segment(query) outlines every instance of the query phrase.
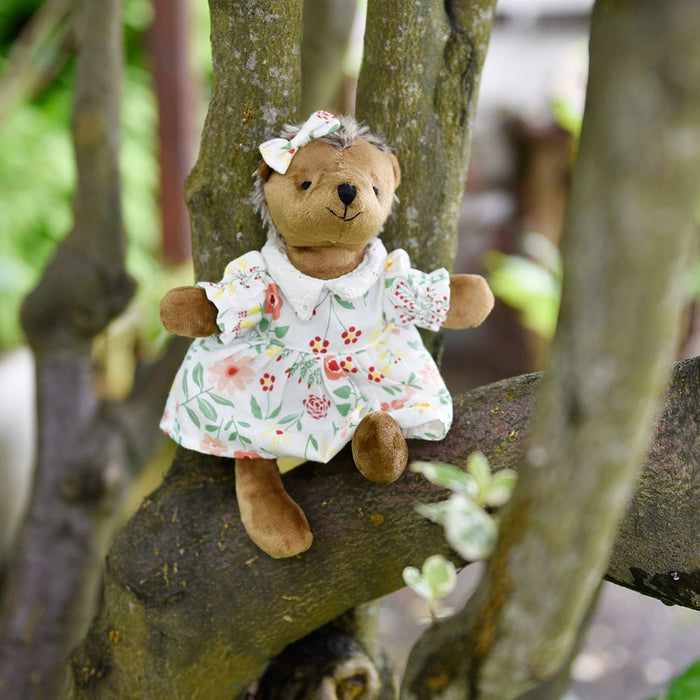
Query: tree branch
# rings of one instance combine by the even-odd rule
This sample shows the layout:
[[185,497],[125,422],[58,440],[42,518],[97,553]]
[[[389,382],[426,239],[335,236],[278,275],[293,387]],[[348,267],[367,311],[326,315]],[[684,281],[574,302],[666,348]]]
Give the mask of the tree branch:
[[[152,401],[163,402],[174,368],[167,360],[151,376],[149,402],[142,401],[138,409],[130,402],[130,416],[120,421],[115,406],[99,402],[93,391],[91,341],[124,309],[135,287],[124,266],[125,237],[122,224],[119,175],[119,98],[122,63],[121,2],[111,0],[102,2],[83,2],[78,20],[80,30],[73,117],[73,134],[78,172],[73,228],[58,248],[36,289],[27,298],[22,310],[22,323],[36,358],[39,417],[39,448],[33,495],[8,571],[0,622],[0,694],[8,698],[59,697],[67,655],[80,638],[94,612],[104,552],[116,526],[134,467],[131,459],[142,457],[156,442],[156,418]],[[126,429],[133,418],[141,418],[139,429]],[[176,346],[166,357],[183,353]]]
[[[390,487],[370,483],[357,473],[347,450],[327,466],[308,463],[284,476],[285,487],[306,511],[315,534],[314,547],[300,557],[280,563],[263,555],[248,539],[238,519],[231,463],[225,460],[180,450],[164,484],[143,503],[141,509],[117,537],[109,554],[102,607],[88,635],[72,660],[72,697],[166,697],[225,698],[240,692],[261,674],[268,660],[288,645],[358,605],[403,587],[401,572],[406,565],[418,565],[431,553],[449,554],[441,529],[414,513],[413,504],[441,499],[445,495],[420,477],[408,473]],[[700,474],[697,441],[683,439],[695,430],[700,401],[700,359],[679,364],[657,434],[653,462],[647,463],[631,512],[640,506],[657,528],[652,535],[665,558],[657,563],[644,540],[651,535],[625,523],[625,540],[618,543],[611,565],[616,580],[646,593],[662,594],[666,601],[699,609],[693,532],[696,525],[693,482]],[[494,468],[516,467],[528,436],[529,415],[540,378],[530,374],[480,388],[455,401],[455,425],[443,443],[412,442],[411,458],[464,464],[471,451],[483,449]],[[673,468],[679,486],[663,500],[655,499],[654,473]],[[642,583],[616,563],[620,552],[648,575]],[[670,575],[667,567],[689,574],[677,578]]]
[[[538,400],[532,434],[513,499],[504,510],[498,542],[483,579],[468,605],[451,619],[428,630],[415,647],[408,662],[403,698],[422,698],[438,692],[495,700],[518,697],[555,675],[565,661],[609,559],[609,553],[644,457],[678,337],[692,224],[700,183],[700,54],[696,40],[700,19],[683,1],[625,3],[599,0],[592,16],[591,67],[579,154],[575,169],[564,238],[564,283],[561,313],[552,352],[551,369]],[[665,570],[659,580],[681,575]],[[618,569],[639,569],[629,560]],[[663,496],[654,487],[655,508]],[[686,525],[697,536],[697,521]],[[686,435],[692,450],[698,438]],[[689,558],[683,566],[696,567]]]

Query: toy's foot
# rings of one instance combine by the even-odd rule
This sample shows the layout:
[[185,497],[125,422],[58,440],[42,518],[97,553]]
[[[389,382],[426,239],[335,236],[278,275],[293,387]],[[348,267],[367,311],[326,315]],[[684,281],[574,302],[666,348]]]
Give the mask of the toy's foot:
[[241,518],[246,531],[253,542],[272,558],[281,558],[292,557],[310,548],[313,538],[307,519],[300,507],[291,498],[284,489],[276,462],[268,459],[236,459],[235,466],[236,492]]
[[369,414],[362,419],[352,439],[352,452],[355,463],[359,471],[369,480],[382,483],[392,483],[404,472],[408,459],[408,447],[399,427],[395,420],[387,413],[378,411]]

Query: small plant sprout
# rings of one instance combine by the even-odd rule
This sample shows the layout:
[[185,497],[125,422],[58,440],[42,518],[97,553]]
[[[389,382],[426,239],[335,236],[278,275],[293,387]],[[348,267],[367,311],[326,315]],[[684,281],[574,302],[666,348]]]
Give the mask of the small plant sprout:
[[457,575],[454,564],[443,556],[438,554],[428,558],[424,563],[421,571],[414,567],[406,567],[403,571],[403,578],[408,587],[427,602],[431,621],[451,615],[453,610],[446,606],[441,605],[440,600],[454,590]]
[[[445,463],[413,462],[409,469],[425,476],[431,483],[450,490],[453,494],[446,500],[430,504],[420,504],[415,508],[420,514],[444,527],[446,538],[451,547],[467,561],[485,560],[492,552],[495,545],[498,527],[496,518],[485,509],[503,506],[511,496],[517,476],[513,470],[504,469],[491,473],[487,459],[482,452],[473,452],[468,459],[466,471]],[[448,594],[454,587],[455,581],[454,566],[440,554],[427,558],[421,573],[414,567],[408,567],[403,571],[404,580],[411,589],[428,602],[432,620],[447,613],[437,605],[440,598]]]

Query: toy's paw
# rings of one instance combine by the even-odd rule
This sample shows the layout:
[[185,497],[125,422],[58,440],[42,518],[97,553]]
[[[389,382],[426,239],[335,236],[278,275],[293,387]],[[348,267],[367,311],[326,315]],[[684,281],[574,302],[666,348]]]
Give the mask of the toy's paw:
[[395,420],[387,413],[378,411],[369,414],[362,419],[352,439],[352,452],[355,463],[359,471],[369,480],[382,483],[392,483],[404,472],[408,459],[408,447],[399,427]]
[[160,317],[164,328],[171,334],[192,337],[205,337],[216,333],[219,329],[216,322],[217,314],[216,306],[207,298],[205,291],[201,287],[191,286],[181,286],[169,290],[162,299],[160,305]]
[[274,558],[285,558],[294,556],[308,550],[312,544],[313,538],[306,516],[298,505],[286,492],[280,478],[275,460],[257,459],[246,460],[236,459],[236,493],[242,522],[251,540],[268,555]]
[[490,313],[494,305],[494,296],[485,279],[479,275],[463,274],[451,275],[450,284],[450,306],[444,327],[454,329],[472,328],[481,324]]

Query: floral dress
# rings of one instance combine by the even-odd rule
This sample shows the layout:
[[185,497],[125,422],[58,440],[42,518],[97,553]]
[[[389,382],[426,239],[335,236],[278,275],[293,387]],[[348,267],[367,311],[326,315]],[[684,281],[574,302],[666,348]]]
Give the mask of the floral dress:
[[452,421],[452,401],[434,362],[421,341],[416,325],[436,331],[445,320],[449,305],[449,275],[444,268],[427,274],[411,268],[407,252],[398,249],[389,254],[377,238],[369,245],[360,266],[346,275],[328,281],[306,276],[291,265],[279,236],[271,236],[261,251],[252,251],[229,263],[220,283],[199,283],[218,310],[217,322],[221,332],[193,342],[176,376],[167,401],[161,427],[177,443],[197,451],[235,458],[272,458],[288,456],[327,463],[351,438],[363,417],[373,411],[386,411],[396,420],[406,438],[443,439]]

